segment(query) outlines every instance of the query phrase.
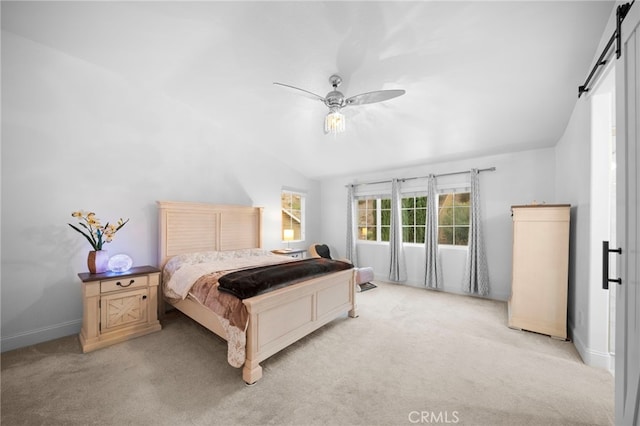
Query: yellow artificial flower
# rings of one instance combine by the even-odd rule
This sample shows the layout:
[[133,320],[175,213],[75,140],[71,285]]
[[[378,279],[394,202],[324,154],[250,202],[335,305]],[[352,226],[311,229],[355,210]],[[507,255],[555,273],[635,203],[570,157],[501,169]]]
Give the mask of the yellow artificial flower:
[[108,223],[104,226],[101,225],[99,219],[95,217],[95,213],[93,212],[86,213],[82,210],[72,212],[72,217],[79,218],[80,222],[79,224],[81,228],[68,224],[72,228],[83,235],[91,245],[93,249],[97,251],[102,250],[103,244],[112,241],[116,232],[124,226],[129,220],[123,221],[121,217],[116,225]]

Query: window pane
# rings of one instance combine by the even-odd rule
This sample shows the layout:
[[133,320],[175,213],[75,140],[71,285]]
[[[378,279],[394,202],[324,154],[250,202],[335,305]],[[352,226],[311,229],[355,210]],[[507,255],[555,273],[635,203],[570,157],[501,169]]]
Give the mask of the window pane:
[[292,196],[292,209],[300,210],[301,208],[301,196],[296,194],[295,194],[293,195]]
[[366,227],[366,213],[362,211],[359,211],[358,214],[358,224],[357,222],[358,227]]
[[468,245],[468,241],[469,227],[456,227],[455,230],[455,245]]
[[381,226],[381,241],[387,241],[387,243],[390,239],[390,227]]
[[418,225],[425,225],[426,223],[427,212],[426,209],[416,209],[415,212],[415,224]]
[[401,203],[401,207],[404,208],[412,208],[414,207],[414,203],[415,201],[413,197],[409,197],[411,198],[402,198]]
[[381,209],[391,209],[391,200],[389,199],[381,199]]
[[454,208],[455,212],[455,225],[469,225],[470,221],[469,223],[470,209],[467,207],[456,207]]
[[415,241],[414,238],[414,228],[412,227],[403,227],[403,242],[409,243],[413,243]]
[[425,231],[425,227],[419,226],[421,227],[416,227],[415,234],[415,242],[418,243],[424,243],[425,241],[425,235],[426,235]]
[[443,194],[439,195],[439,205],[441,208],[444,207],[451,207],[454,199],[453,194]]
[[418,208],[426,208],[427,204],[427,197],[425,196],[421,196],[423,197],[416,197],[416,202],[415,207]]
[[369,210],[367,211],[366,222],[368,226],[370,226],[375,227],[375,226],[377,223],[377,218],[376,211],[374,210]]
[[366,240],[367,238],[367,229],[366,227],[358,226],[358,233],[357,238],[360,240]]
[[438,221],[440,226],[447,225],[453,225],[453,208],[447,207],[445,208],[440,208],[438,217]]
[[377,229],[374,227],[370,228],[367,228],[367,240],[372,241],[376,241],[377,239]]
[[364,227],[366,227],[375,223],[375,218],[376,217],[372,216],[372,212],[365,209],[366,210],[360,210],[358,213],[358,225]]
[[452,245],[453,243],[453,228],[451,227],[441,227],[438,231],[438,244],[445,244]]
[[381,225],[385,226],[389,226],[390,224],[390,218],[391,214],[390,210],[382,210],[381,213]]
[[413,210],[402,210],[402,225],[406,226],[409,225],[414,225],[414,214]]
[[461,193],[455,194],[455,204],[459,206],[470,206],[470,193],[466,192],[468,193]]

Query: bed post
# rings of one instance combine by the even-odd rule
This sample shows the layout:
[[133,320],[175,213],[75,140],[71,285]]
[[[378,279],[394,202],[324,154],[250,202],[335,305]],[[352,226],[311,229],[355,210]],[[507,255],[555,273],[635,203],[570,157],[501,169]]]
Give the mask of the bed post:
[[245,358],[245,361],[242,373],[243,380],[249,385],[251,385],[258,381],[262,376],[262,368],[259,364],[260,360],[258,353],[258,339],[260,323],[258,314],[253,311],[253,305],[248,299],[243,302],[245,302],[245,306],[249,315],[248,324],[246,331]]
[[257,361],[253,360],[247,358],[244,365],[242,373],[242,377],[246,384],[251,385],[255,384],[262,376],[262,368]]
[[353,273],[351,279],[351,283],[350,287],[351,289],[350,296],[351,308],[348,312],[348,316],[352,318],[357,318],[359,315],[357,311],[358,309],[356,301],[356,278],[357,268],[353,268]]

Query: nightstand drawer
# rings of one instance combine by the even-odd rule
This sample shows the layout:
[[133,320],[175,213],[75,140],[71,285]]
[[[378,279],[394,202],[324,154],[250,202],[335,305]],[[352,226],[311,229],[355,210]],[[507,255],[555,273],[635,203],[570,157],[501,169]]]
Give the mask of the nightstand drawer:
[[118,279],[104,280],[100,282],[100,292],[103,293],[111,292],[126,289],[133,289],[142,287],[146,287],[148,284],[148,275],[144,275],[142,276],[135,276],[123,277]]

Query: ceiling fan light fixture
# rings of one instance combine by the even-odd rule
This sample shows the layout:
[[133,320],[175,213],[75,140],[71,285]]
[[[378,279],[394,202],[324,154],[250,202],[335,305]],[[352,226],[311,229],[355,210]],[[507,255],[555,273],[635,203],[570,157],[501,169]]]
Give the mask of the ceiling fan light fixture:
[[334,135],[341,133],[345,131],[345,127],[346,121],[345,116],[337,109],[332,109],[325,118],[325,133],[330,133]]
[[302,92],[308,97],[323,102],[330,111],[325,118],[324,134],[332,133],[334,136],[345,131],[346,120],[344,115],[340,112],[343,107],[349,107],[386,101],[405,94],[405,90],[400,89],[388,90],[381,90],[364,93],[347,98],[337,89],[343,80],[337,75],[333,75],[328,79],[334,89],[323,97],[307,90],[286,84],[274,82],[274,84],[282,86]]

